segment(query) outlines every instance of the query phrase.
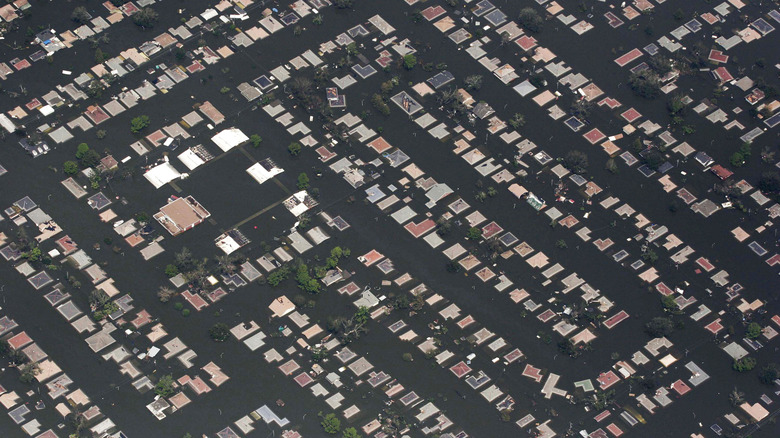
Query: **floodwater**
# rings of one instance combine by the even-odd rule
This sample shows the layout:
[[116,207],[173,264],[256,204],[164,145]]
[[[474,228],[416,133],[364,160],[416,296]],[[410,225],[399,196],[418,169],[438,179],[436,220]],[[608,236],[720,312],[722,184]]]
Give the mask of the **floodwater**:
[[[645,322],[662,313],[657,293],[648,289],[628,267],[620,267],[604,254],[521,203],[504,190],[481,205],[476,199],[478,175],[445,144],[422,132],[392,104],[390,117],[370,115],[365,123],[374,130],[381,126],[387,142],[402,149],[427,175],[454,188],[471,206],[581,277],[632,316],[611,332],[600,328],[592,350],[575,360],[559,354],[555,341],[548,346],[536,338],[537,331],[550,329],[473,276],[447,273],[444,259],[372,206],[363,204],[363,190],[354,191],[318,161],[313,150],[305,149],[299,158],[290,158],[285,147],[292,140],[282,127],[235,92],[222,95],[219,88],[248,81],[378,13],[396,28],[400,38],[409,38],[421,62],[445,63],[460,83],[467,75],[481,74],[486,78],[474,99],[487,101],[505,121],[520,111],[528,123],[518,131],[555,157],[573,148],[589,153],[588,174],[605,190],[598,200],[614,193],[656,223],[661,223],[745,287],[745,296],[767,300],[767,315],[778,313],[776,272],[729,236],[735,226],[751,229],[764,223],[764,216],[721,212],[707,220],[683,207],[673,214],[668,207],[672,200],[659,186],[624,166],[614,175],[603,170],[604,154],[575,133],[562,127],[528,99],[522,100],[427,22],[412,23],[411,8],[399,0],[362,0],[353,11],[325,9],[323,26],[313,26],[307,16],[301,37],[286,29],[189,78],[182,84],[100,125],[109,135],[98,141],[92,129],[37,160],[25,155],[11,135],[1,141],[0,162],[10,172],[0,179],[0,205],[4,207],[28,194],[115,280],[118,289],[133,296],[136,309],[144,308],[197,353],[196,367],[214,361],[232,379],[163,421],[155,421],[144,406],[151,401],[151,393],[139,394],[113,363],[101,360],[41,295],[49,290],[34,291],[9,264],[0,264],[3,308],[75,382],[128,436],[179,437],[185,432],[212,434],[266,403],[305,436],[322,436],[316,415],[328,407],[263,360],[261,350],[251,352],[238,342],[212,343],[206,332],[216,321],[232,325],[255,319],[267,334],[277,329],[267,318],[266,307],[281,291],[291,297],[300,293],[290,279],[275,290],[254,283],[230,294],[220,302],[185,318],[156,299],[156,289],[167,282],[162,270],[185,245],[198,257],[215,257],[213,238],[294,191],[298,172],[307,172],[320,192],[321,210],[344,217],[353,227],[343,232],[328,230],[333,239],[306,254],[306,261],[336,245],[352,248],[353,257],[375,248],[393,260],[397,269],[388,279],[407,272],[525,353],[534,366],[563,376],[564,383],[595,377],[614,363],[613,352],[625,361],[649,339],[641,330]],[[141,211],[153,214],[170,195],[192,195],[212,213],[212,220],[162,244],[167,252],[146,263],[133,248],[116,255],[105,244],[96,252],[91,245],[115,234],[82,199],[77,201],[61,186],[62,173],[48,170],[71,158],[81,140],[101,152],[110,151],[118,160],[130,154],[131,177],[113,180],[103,193],[118,198],[110,207],[123,218]],[[222,126],[235,126],[265,138],[259,149],[242,148],[255,159],[270,157],[287,170],[277,180],[258,186],[244,171],[253,161],[237,150],[193,172],[189,178],[156,191],[142,178],[140,167],[147,162],[130,151],[129,119],[140,114],[150,115],[153,130],[173,122],[207,99],[229,118]],[[370,325],[369,333],[349,347],[423,398],[431,399],[458,426],[474,437],[525,436],[513,423],[502,423],[494,407],[444,369],[428,364],[413,344],[404,344],[384,327],[402,317],[417,333],[428,333],[425,324],[440,316],[427,309],[414,317],[400,312]],[[705,430],[731,409],[727,394],[736,385],[754,402],[763,391],[754,374],[738,375],[709,333],[683,316],[686,327],[670,335],[676,352],[699,364],[712,378],[632,430],[631,436],[684,436]],[[651,42],[642,30],[609,29],[600,11],[590,21],[597,27],[580,37],[552,20],[536,38],[574,69],[593,79],[609,95],[661,124],[668,120],[664,96],[649,102],[635,97],[625,85],[627,73],[613,62],[618,55]],[[560,399],[544,400],[537,385],[521,375],[522,365],[492,364],[487,350],[453,342],[473,331],[460,332],[454,326],[444,338],[447,349],[459,355],[478,353],[471,368],[481,369],[516,400],[513,422],[530,412],[545,420],[554,409],[553,429],[593,427],[591,414]],[[6,92],[24,85],[27,97],[2,96],[3,112],[50,90],[61,70],[84,71],[93,61],[93,52],[83,44],[48,65],[39,63],[1,84]],[[261,241],[273,245],[295,222],[279,205],[240,226],[252,243],[241,251],[253,260],[262,254]],[[692,113],[687,118],[697,132],[684,140],[722,162],[740,145],[737,136]],[[676,271],[659,248],[660,269],[667,284],[690,281],[689,293],[712,309],[724,308],[724,295],[706,276],[693,274],[690,262]],[[410,72],[395,68],[390,75],[381,72],[346,89],[349,112],[371,111],[370,99],[382,82],[398,74],[402,90],[435,74],[418,68]],[[500,261],[496,268],[540,299],[552,298],[559,284],[541,287],[540,275],[516,257]],[[595,235],[621,242],[637,233],[632,223],[594,208],[586,224]],[[356,404],[362,411],[354,425],[361,426],[384,408],[385,396],[364,384],[345,394],[344,408]],[[155,37],[166,25],[143,32],[127,21],[109,29],[110,42],[102,49],[111,54]],[[314,298],[317,306],[304,312],[323,325],[329,316],[352,314],[354,307],[332,289]],[[50,23],[57,29],[73,27],[67,18],[71,6],[36,5],[29,24]],[[763,166],[755,156],[763,146],[777,147],[777,133],[770,131],[755,140],[753,161],[735,175],[754,184]],[[732,50],[747,68],[759,57],[770,57],[771,37]],[[677,82],[696,102],[712,93],[708,75],[702,72]],[[499,138],[484,138],[484,121],[470,130],[481,133],[474,142],[496,159],[511,158],[511,152]],[[679,26],[670,16],[679,4],[670,2],[657,6],[653,18],[656,38]],[[178,24],[178,6],[200,12],[208,2],[171,1],[157,7],[162,23]],[[698,163],[680,163],[680,168],[695,173],[685,185],[695,195],[705,197],[715,178],[700,174]],[[383,276],[351,259],[345,267],[356,272],[356,283],[378,287]],[[530,176],[525,185],[552,204],[551,173]],[[188,372],[176,361],[140,364],[145,373],[181,375]],[[491,43],[488,54],[520,66],[518,49]],[[355,142],[336,146],[336,153],[373,160],[374,153]],[[215,152],[203,122],[179,148],[202,143]],[[622,382],[617,388],[616,405],[632,404],[635,389]],[[511,17],[531,2],[493,2]],[[688,375],[681,365],[659,373],[665,383]],[[22,436],[21,430],[2,415],[0,425],[4,436]],[[135,86],[148,75],[137,70],[113,86]],[[760,364],[778,359],[771,345],[753,354]],[[12,369],[0,373],[0,381],[6,388],[20,386]],[[402,178],[400,170],[386,168],[380,184],[387,185]],[[595,107],[588,119],[601,128],[610,115]],[[34,411],[43,424],[57,424],[56,411]],[[82,101],[79,107],[56,113],[65,123],[88,105]],[[89,287],[69,291],[85,310]],[[281,352],[295,340],[269,338],[266,343]],[[123,340],[120,331],[114,333],[123,344],[147,348],[146,338]],[[226,44],[225,36],[201,35],[212,48]],[[434,96],[419,101],[440,120]],[[171,52],[164,52],[149,65],[177,62]],[[740,319],[726,313],[723,324],[742,331]],[[567,109],[574,97],[563,87],[559,107]],[[259,423],[251,436],[267,436],[274,428]],[[687,12],[712,6],[702,1],[681,5]],[[777,425],[770,425],[752,436],[777,436]],[[465,233],[463,225],[446,238],[448,247]],[[375,59],[371,41],[361,40],[366,58]],[[634,257],[641,251],[636,241],[623,245]],[[384,287],[382,295],[406,293],[404,288]],[[0,229],[13,236],[17,230],[5,220]],[[19,56],[3,45],[2,60]],[[569,242],[565,251],[552,246],[560,238]],[[449,199],[433,209],[435,217],[444,212]],[[411,364],[400,359],[406,351],[416,356]],[[748,6],[742,12],[757,17],[756,6]],[[416,198],[410,205],[423,212],[423,202]],[[163,153],[159,149],[149,154],[149,163]],[[576,2],[558,2],[576,12]],[[283,409],[273,403],[279,398],[286,400]],[[295,358],[305,368],[309,358]],[[562,300],[574,303],[580,298],[571,296]],[[579,209],[581,195],[572,194]],[[775,81],[768,67],[765,79]],[[335,63],[340,53],[325,58]],[[306,121],[299,108],[295,117]],[[193,49],[197,36],[185,48]]]

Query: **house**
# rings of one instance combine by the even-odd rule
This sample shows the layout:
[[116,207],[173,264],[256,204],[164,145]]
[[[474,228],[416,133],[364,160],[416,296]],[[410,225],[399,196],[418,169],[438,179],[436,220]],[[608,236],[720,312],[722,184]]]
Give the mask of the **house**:
[[712,71],[713,77],[721,83],[731,82],[734,78],[728,71],[725,67],[720,67]]
[[760,422],[769,415],[769,412],[762,406],[758,403],[751,405],[747,402],[745,402],[740,405],[740,409],[752,418],[756,422]]
[[473,98],[473,96],[464,89],[462,88],[461,88],[457,90],[458,95],[461,102],[465,107],[471,109],[475,101]]
[[215,244],[227,254],[230,254],[240,248],[250,243],[250,240],[243,235],[238,229],[232,229],[221,235],[215,239]]
[[53,29],[46,29],[36,34],[35,42],[39,44],[49,55],[61,49],[65,48],[65,46],[59,39]]
[[142,53],[148,57],[150,57],[155,54],[162,50],[160,43],[153,41],[147,41],[140,45],[138,49]]
[[760,89],[758,88],[754,88],[750,94],[745,97],[745,100],[751,104],[752,105],[754,105],[758,102],[765,97],[765,93]]
[[194,227],[210,217],[210,213],[191,196],[184,198],[173,197],[169,199],[169,203],[160,209],[160,211],[153,216],[171,235],[175,236]]
[[729,178],[729,177],[734,173],[720,165],[714,165],[711,169],[712,172],[716,175],[722,180],[725,180]]
[[694,158],[698,162],[703,166],[706,167],[710,166],[714,161],[708,154],[702,151],[701,151],[696,154]]
[[282,295],[276,299],[268,306],[272,313],[274,317],[282,317],[294,311],[295,310],[295,306],[286,296]]
[[114,170],[118,168],[118,162],[114,159],[112,155],[107,155],[107,156],[101,159],[99,167],[100,166],[102,171],[107,171]]
[[491,115],[495,112],[491,106],[485,102],[481,102],[476,105],[472,111],[473,114],[480,119],[484,119]]

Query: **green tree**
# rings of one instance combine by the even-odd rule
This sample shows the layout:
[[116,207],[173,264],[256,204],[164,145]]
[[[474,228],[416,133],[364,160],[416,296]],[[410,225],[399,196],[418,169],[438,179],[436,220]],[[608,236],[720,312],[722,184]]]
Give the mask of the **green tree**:
[[467,238],[473,240],[479,240],[482,236],[482,230],[476,227],[472,227],[468,229],[467,234]]
[[320,284],[316,278],[311,277],[308,266],[302,263],[296,268],[296,280],[300,288],[305,291],[311,293],[316,293],[320,292],[321,288]]
[[645,251],[642,254],[641,258],[646,262],[652,265],[653,264],[658,261],[658,256],[653,249],[649,249]]
[[383,115],[386,116],[390,115],[390,108],[385,101],[381,94],[374,94],[371,99],[373,107]]
[[99,48],[98,47],[95,51],[94,59],[95,57],[95,62],[99,64],[104,62],[105,60],[109,58],[110,57]]
[[361,434],[360,436],[357,431],[354,427],[349,427],[351,428],[346,428],[343,432],[342,438],[361,438]]
[[81,143],[77,146],[77,150],[75,155],[77,159],[81,159],[90,149],[87,143]]
[[302,146],[297,142],[293,142],[288,145],[288,152],[293,156],[297,156],[301,152]]
[[93,167],[97,165],[100,161],[100,156],[95,150],[89,149],[79,160],[83,167]]
[[482,75],[471,75],[464,78],[464,82],[468,90],[478,90],[481,88],[483,79]]
[[101,308],[107,304],[110,300],[110,298],[106,292],[101,289],[96,289],[90,292],[89,298],[89,302],[92,307],[97,308]]
[[276,286],[279,284],[289,276],[289,270],[286,266],[282,266],[268,275],[267,282],[272,286]]
[[750,339],[755,339],[759,337],[762,333],[762,329],[760,325],[759,324],[755,322],[751,322],[747,327],[746,333],[746,337]]
[[360,306],[356,312],[353,316],[353,319],[356,324],[365,324],[369,320],[370,316],[370,312],[368,308],[364,306]]
[[28,252],[23,254],[23,257],[32,262],[39,261],[41,260],[42,256],[42,252],[40,248],[41,247],[34,247]]
[[326,433],[331,434],[337,434],[340,430],[341,425],[339,420],[334,413],[330,413],[322,417],[321,425]]
[[149,125],[150,121],[149,117],[145,115],[140,116],[136,117],[131,120],[131,129],[130,127],[132,133],[138,133]]
[[99,99],[102,95],[102,94],[106,87],[102,80],[93,80],[89,85],[86,91],[88,95],[94,99]]
[[168,264],[165,269],[165,274],[170,278],[174,277],[180,273],[178,268],[173,264]]
[[217,342],[223,342],[227,340],[230,336],[230,332],[229,328],[226,324],[222,323],[217,323],[209,329],[209,334],[212,339]]
[[262,137],[256,134],[252,134],[249,139],[254,148],[258,148],[262,142],[263,141]]
[[664,309],[669,312],[676,312],[679,310],[679,306],[675,300],[673,295],[669,294],[661,298],[661,302]]
[[746,162],[744,155],[739,152],[735,152],[729,157],[729,161],[732,166],[737,167],[742,167]]
[[404,67],[408,70],[412,70],[416,65],[417,63],[417,59],[415,55],[411,54],[406,54],[403,58]]
[[745,372],[750,371],[754,368],[756,364],[756,360],[751,357],[747,356],[740,359],[734,361],[732,367],[735,371],[741,372]]
[[310,182],[309,177],[305,174],[307,173],[301,173],[298,175],[297,182],[297,186],[299,189],[304,190],[308,188],[310,184]]
[[66,174],[70,175],[74,175],[79,172],[78,164],[74,161],[65,161],[63,165],[63,170]]
[[525,125],[525,118],[523,114],[519,113],[515,113],[512,118],[511,120],[510,118],[509,124],[515,129],[517,129]]
[[155,386],[154,391],[157,395],[165,398],[169,397],[173,395],[175,391],[174,386],[174,380],[171,374],[161,376],[161,377]]

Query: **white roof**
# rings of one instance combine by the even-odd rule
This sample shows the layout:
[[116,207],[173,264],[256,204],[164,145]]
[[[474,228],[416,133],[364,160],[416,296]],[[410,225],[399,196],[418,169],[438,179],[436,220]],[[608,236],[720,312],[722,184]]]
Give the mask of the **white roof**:
[[296,217],[307,211],[309,207],[305,205],[304,200],[307,194],[305,190],[293,194],[288,200],[294,198],[297,202],[297,204],[291,207],[288,207],[288,210]]
[[235,147],[244,142],[250,140],[243,132],[236,128],[230,128],[220,132],[211,139],[215,143],[225,152]]
[[157,189],[171,181],[179,178],[181,174],[168,162],[165,162],[151,169],[144,174],[144,177]]
[[246,170],[257,182],[261,184],[265,182],[275,176],[284,172],[284,170],[280,168],[276,167],[272,167],[270,170],[265,168],[259,161]]
[[227,254],[230,254],[240,248],[240,246],[230,235],[224,234],[218,238],[216,242],[216,245]]
[[206,162],[191,150],[193,149],[188,149],[178,156],[178,158],[189,170],[193,170]]
[[204,11],[201,15],[202,18],[207,21],[219,15],[217,11],[215,9],[209,8]]
[[53,113],[54,113],[54,108],[50,105],[45,105],[39,108],[40,113],[44,116],[47,116]]
[[0,126],[1,126],[6,129],[9,133],[11,133],[15,132],[16,128],[15,124],[4,114],[0,114]]

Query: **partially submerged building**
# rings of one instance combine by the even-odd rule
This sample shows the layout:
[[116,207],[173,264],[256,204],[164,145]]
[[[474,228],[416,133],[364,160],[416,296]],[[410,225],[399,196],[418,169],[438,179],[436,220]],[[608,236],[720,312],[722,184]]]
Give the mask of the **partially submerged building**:
[[184,198],[173,197],[169,199],[169,203],[161,208],[160,211],[153,216],[171,235],[175,236],[194,227],[210,217],[210,213],[191,196]]

